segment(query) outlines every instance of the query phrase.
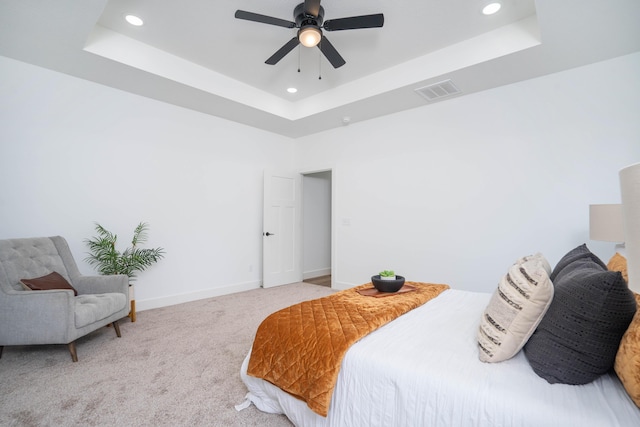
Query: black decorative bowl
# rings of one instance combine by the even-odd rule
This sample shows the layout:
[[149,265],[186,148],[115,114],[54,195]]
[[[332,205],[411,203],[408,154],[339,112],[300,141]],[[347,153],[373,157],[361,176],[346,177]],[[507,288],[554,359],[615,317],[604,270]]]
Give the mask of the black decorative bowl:
[[371,277],[372,283],[377,290],[381,292],[393,293],[399,291],[403,286],[405,282],[405,277],[396,275],[396,280],[382,280],[379,275],[375,275]]

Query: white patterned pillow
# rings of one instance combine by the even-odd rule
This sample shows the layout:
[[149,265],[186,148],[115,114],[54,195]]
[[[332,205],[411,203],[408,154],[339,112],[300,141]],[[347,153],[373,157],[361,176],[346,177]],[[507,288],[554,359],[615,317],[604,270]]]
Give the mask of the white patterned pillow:
[[536,260],[543,264],[542,265],[542,266],[550,277],[552,272],[552,269],[549,263],[543,255],[544,254],[537,252],[539,253],[537,253],[533,255],[528,255],[520,258],[514,263],[517,264],[522,264],[530,260]]
[[483,314],[478,332],[479,359],[484,362],[500,362],[515,356],[525,344],[540,322],[547,310],[553,297],[554,290],[553,285],[549,277],[551,269],[549,264],[542,254],[538,254],[521,258],[512,266],[500,282]]

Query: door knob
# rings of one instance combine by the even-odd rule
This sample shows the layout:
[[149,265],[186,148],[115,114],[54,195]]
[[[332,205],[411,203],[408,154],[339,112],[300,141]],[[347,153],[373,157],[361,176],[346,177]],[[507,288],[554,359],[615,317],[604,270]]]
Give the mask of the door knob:
[[274,233],[266,232],[264,235],[268,237],[269,236],[275,235]]

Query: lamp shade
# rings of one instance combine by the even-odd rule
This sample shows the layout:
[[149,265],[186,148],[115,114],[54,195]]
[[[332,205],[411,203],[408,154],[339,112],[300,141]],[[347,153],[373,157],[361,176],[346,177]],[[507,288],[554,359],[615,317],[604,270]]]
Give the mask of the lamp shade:
[[589,206],[589,231],[591,240],[618,242],[625,242],[623,223],[622,204],[596,204]]
[[629,282],[629,287],[636,292],[640,293],[640,163],[636,163],[620,170],[619,174],[620,180],[621,196],[623,207],[623,219],[625,236],[626,248],[627,267]]

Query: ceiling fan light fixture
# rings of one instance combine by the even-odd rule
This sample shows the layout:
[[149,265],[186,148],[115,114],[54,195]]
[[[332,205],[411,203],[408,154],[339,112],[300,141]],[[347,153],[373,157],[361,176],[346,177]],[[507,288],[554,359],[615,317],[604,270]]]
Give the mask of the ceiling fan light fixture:
[[319,28],[315,26],[307,26],[301,28],[298,33],[298,39],[303,46],[308,47],[313,47],[317,46],[320,41],[322,37],[322,34]]
[[347,17],[324,21],[324,9],[320,4],[321,0],[306,0],[297,5],[294,9],[293,14],[294,21],[287,20],[242,10],[236,10],[234,18],[250,21],[282,27],[289,29],[298,28],[297,33],[264,62],[269,65],[275,65],[295,48],[300,46],[311,47],[317,46],[322,54],[335,69],[343,66],[346,62],[327,38],[323,35],[323,31],[335,31],[383,27],[384,17],[383,13]]

